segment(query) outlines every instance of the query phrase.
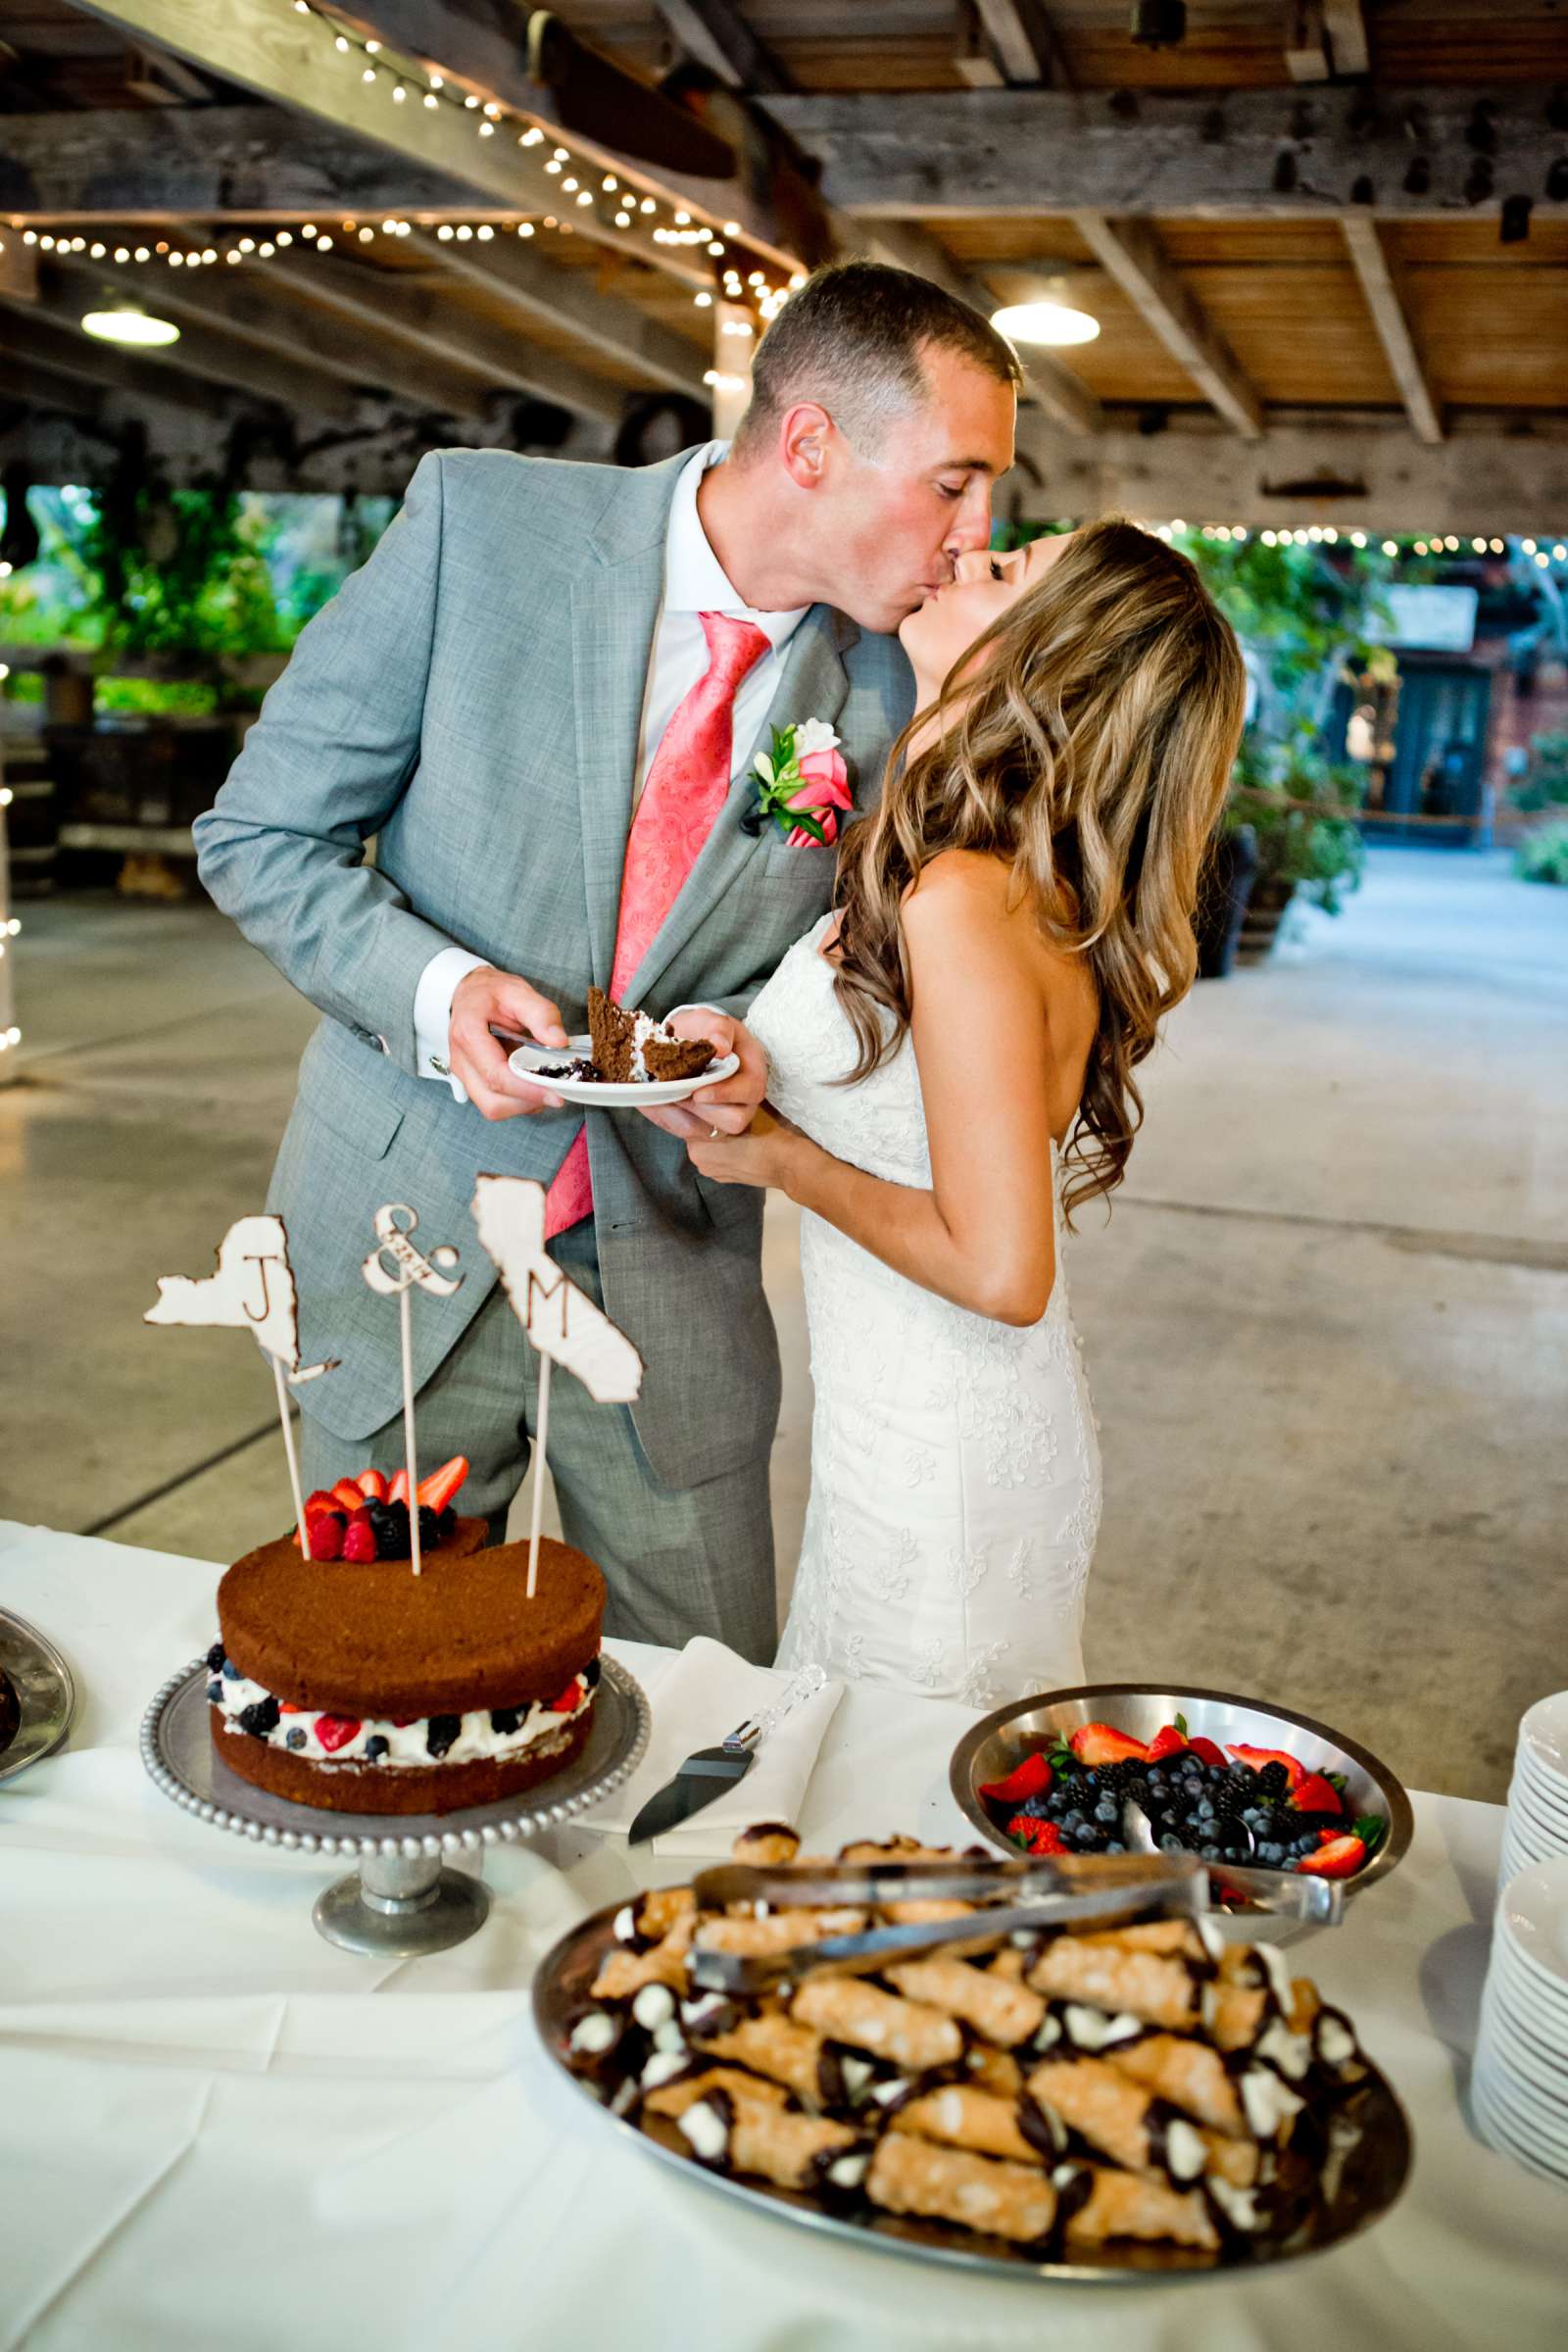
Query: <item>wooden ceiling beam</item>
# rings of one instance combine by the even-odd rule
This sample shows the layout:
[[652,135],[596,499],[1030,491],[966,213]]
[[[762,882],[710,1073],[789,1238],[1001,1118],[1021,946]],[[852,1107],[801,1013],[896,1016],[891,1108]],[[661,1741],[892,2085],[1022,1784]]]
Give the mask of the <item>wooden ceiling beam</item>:
[[530,325],[555,330],[646,377],[652,385],[708,401],[701,352],[686,339],[647,317],[630,301],[609,292],[596,292],[586,280],[593,274],[555,268],[517,236],[501,230],[492,241],[442,242],[423,235],[417,242],[433,267],[475,285]]
[[598,423],[617,427],[625,408],[622,393],[564,356],[529,348],[508,329],[458,311],[445,294],[437,275],[368,267],[335,256],[310,258],[308,278],[296,263],[273,261],[252,265],[266,278],[290,284],[349,323],[411,345],[423,359],[452,363],[479,373],[512,392],[546,401]]
[[1396,286],[1394,281],[1375,221],[1362,216],[1350,215],[1342,220],[1342,230],[1367,306],[1414,431],[1420,440],[1432,446],[1444,440],[1443,427]]
[[13,358],[22,365],[32,363],[50,371],[138,402],[156,402],[188,417],[210,418],[224,414],[222,394],[131,352],[88,339],[72,323],[37,315],[33,308],[23,314],[8,308],[2,316],[8,373]]
[[[296,14],[269,0],[78,0],[84,11],[282,106],[331,122],[340,131],[389,150],[419,170],[442,174],[482,198],[518,213],[551,213],[560,207],[559,181],[547,172],[548,142],[524,148],[515,135],[479,136],[478,117],[450,105],[393,104],[385,75],[367,85],[357,60],[336,57],[316,16]],[[597,206],[574,212],[572,225],[578,235],[614,250],[628,252],[688,282],[706,286],[710,275],[685,247],[654,247],[636,229],[618,230]],[[386,45],[404,46],[391,24],[409,12],[396,0],[364,0],[350,13],[375,29],[387,23]],[[459,44],[474,29],[475,20],[425,6],[415,13]],[[715,182],[705,202],[729,205],[730,182]],[[28,209],[6,196],[0,179],[0,209]],[[546,112],[532,101],[511,98],[511,103]],[[535,101],[546,96],[523,78]]]
[[[966,274],[938,240],[905,221],[861,221],[848,227],[846,234],[871,257],[928,278],[989,318],[998,302],[981,280]],[[1017,352],[1026,376],[1026,389],[1055,424],[1079,438],[1101,431],[1104,421],[1101,404],[1086,384],[1045,349],[1026,345]]]
[[[188,322],[181,326],[178,342],[159,347],[137,347],[137,358],[156,373],[198,378],[210,384],[277,402],[292,411],[302,411],[340,424],[360,421],[360,403],[354,394],[338,380],[297,357],[283,360],[211,325]],[[77,334],[90,351],[94,342],[81,334],[79,323],[83,311],[99,306],[74,283],[82,273],[73,270],[71,284],[63,283],[61,274],[52,270],[41,278],[36,304],[39,315]],[[142,285],[131,290],[146,295],[155,309],[163,287]],[[116,282],[108,290],[108,300],[122,299],[126,290]],[[101,285],[101,272],[88,264],[95,285]]]
[[1323,13],[1336,77],[1365,76],[1371,68],[1368,33],[1361,0],[1323,0]]
[[729,0],[656,0],[657,12],[683,52],[733,89],[758,94],[776,94],[794,89],[794,80],[779,60]]
[[[250,267],[230,271],[205,269],[163,273],[155,297],[157,307],[179,319],[202,319],[292,365],[307,347],[312,366],[346,382],[359,392],[384,394],[451,417],[478,421],[488,416],[491,404],[486,388],[467,375],[435,366],[404,342],[378,334],[359,334],[341,341],[313,332],[318,314],[298,299],[283,299],[256,282]],[[295,298],[317,265],[309,256],[287,276],[280,272],[275,282]]]
[[972,0],[976,14],[1008,84],[1065,88],[1071,86],[1057,42],[1041,0]]
[[102,388],[10,349],[9,318],[0,322],[4,327],[8,344],[4,376],[0,383],[0,418],[17,404],[62,410],[74,416],[94,418],[101,413]]
[[[1375,89],[1332,82],[1313,89],[1155,90],[1125,93],[1011,89],[786,96],[760,102],[766,114],[821,164],[823,201],[851,217],[936,220],[982,216],[1066,216],[1083,209],[1122,217],[1325,219],[1354,209],[1396,220],[1497,217],[1503,197],[1516,188],[1536,193],[1538,218],[1565,217],[1568,206],[1540,195],[1564,142],[1548,125],[1539,92],[1525,84]],[[1467,194],[1476,152],[1465,136],[1482,96],[1494,102],[1493,194]],[[1410,173],[1416,159],[1426,159],[1429,174]]]
[[1264,430],[1262,405],[1232,352],[1206,318],[1146,221],[1110,219],[1098,213],[1075,212],[1072,222],[1103,269],[1113,277],[1152,331],[1193,379],[1219,415],[1245,439],[1256,440]]

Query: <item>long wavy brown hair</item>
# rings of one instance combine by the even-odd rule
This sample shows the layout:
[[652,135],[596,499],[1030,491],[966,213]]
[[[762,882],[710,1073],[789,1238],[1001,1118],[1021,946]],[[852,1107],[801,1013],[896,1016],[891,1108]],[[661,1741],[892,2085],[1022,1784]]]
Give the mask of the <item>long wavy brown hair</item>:
[[845,1083],[864,1078],[901,1046],[913,1001],[900,907],[923,868],[948,849],[989,852],[1010,860],[1017,888],[1032,897],[1044,935],[1062,952],[1086,957],[1098,993],[1099,1016],[1079,1109],[1067,1146],[1066,1213],[1121,1182],[1144,1109],[1133,1072],[1153,1047],[1160,1018],[1189,992],[1197,967],[1193,913],[1203,853],[1218,816],[1243,725],[1246,675],[1235,638],[1190,561],[1155,536],[1119,517],[1083,526],[1037,580],[985,631],[946,679],[937,705],[917,713],[892,750],[879,808],[849,832],[841,848],[835,897],[840,915],[836,992],[857,1035],[858,1058]]

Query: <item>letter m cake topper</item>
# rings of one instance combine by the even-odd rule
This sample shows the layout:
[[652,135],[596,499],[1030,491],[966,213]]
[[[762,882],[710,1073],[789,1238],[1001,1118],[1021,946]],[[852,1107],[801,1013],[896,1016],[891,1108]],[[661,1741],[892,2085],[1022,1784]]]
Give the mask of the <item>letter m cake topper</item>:
[[598,1403],[630,1403],[639,1396],[644,1366],[637,1348],[593,1299],[573,1283],[548,1253],[545,1235],[546,1189],[528,1179],[479,1174],[471,1208],[482,1246],[497,1266],[506,1295],[524,1331],[541,1357],[527,1596],[535,1596],[543,1494],[542,1470],[547,1449],[550,1371],[556,1361],[574,1373]]

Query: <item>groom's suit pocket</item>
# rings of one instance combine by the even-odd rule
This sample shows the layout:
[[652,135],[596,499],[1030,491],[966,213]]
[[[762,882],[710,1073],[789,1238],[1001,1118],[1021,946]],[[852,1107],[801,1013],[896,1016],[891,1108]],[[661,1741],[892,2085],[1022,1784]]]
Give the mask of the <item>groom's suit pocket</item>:
[[337,1140],[368,1159],[385,1158],[407,1115],[396,1092],[402,1086],[419,1083],[403,1077],[385,1056],[357,1041],[338,1024],[326,1020],[311,1039],[301,1065],[299,1102],[313,1120],[327,1128]]

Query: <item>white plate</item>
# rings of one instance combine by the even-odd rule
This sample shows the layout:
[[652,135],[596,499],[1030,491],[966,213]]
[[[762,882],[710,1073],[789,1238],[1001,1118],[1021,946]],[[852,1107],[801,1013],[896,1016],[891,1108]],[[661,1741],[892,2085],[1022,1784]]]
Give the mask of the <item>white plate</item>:
[[1518,2001],[1511,1984],[1494,1970],[1489,1977],[1483,2008],[1483,2034],[1490,2034],[1496,2046],[1505,2052],[1509,2062],[1522,2072],[1534,2069],[1544,2087],[1550,2086],[1554,2097],[1560,2094],[1568,2103],[1568,2035],[1557,2035],[1554,2043],[1550,2027],[1544,2028]]
[[1515,1951],[1537,1972],[1545,1985],[1560,1998],[1568,1998],[1568,1855],[1538,1863],[1515,1878],[1507,1887],[1499,1904],[1497,1926]]
[[1555,2180],[1568,2180],[1568,2161],[1560,2165],[1538,2145],[1525,2128],[1516,2124],[1491,2101],[1483,2084],[1473,2082],[1471,2097],[1475,2119],[1484,2138],[1495,2151],[1511,2157],[1531,2170]]
[[1507,1809],[1510,1815],[1517,1813],[1527,1814],[1541,1826],[1568,1834],[1568,1800],[1561,1800],[1516,1775],[1507,1799]]
[[1511,2011],[1551,2048],[1568,2050],[1568,2002],[1545,1990],[1543,1980],[1531,1974],[1527,1966],[1504,1947],[1499,1949],[1494,1961],[1494,1972]]
[[1521,1719],[1519,1740],[1521,1763],[1528,1754],[1533,1768],[1557,1785],[1568,1798],[1568,1690],[1549,1695],[1535,1703]]
[[[546,1090],[574,1104],[603,1109],[639,1108],[683,1102],[702,1089],[727,1080],[740,1068],[738,1055],[717,1056],[701,1075],[692,1079],[615,1085],[575,1079],[538,1077],[536,1082]],[[567,1049],[552,1049],[534,1045],[520,1045],[509,1055],[509,1065],[518,1077],[533,1080],[542,1067],[559,1064],[568,1058],[591,1058],[592,1041],[588,1035],[570,1037]]]
[[1514,2081],[1502,2074],[1478,2068],[1475,2077],[1475,2094],[1493,2116],[1502,2119],[1515,2136],[1544,2163],[1558,2169],[1568,2168],[1568,2125],[1559,2120],[1550,2120],[1519,2090]]

